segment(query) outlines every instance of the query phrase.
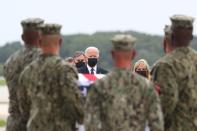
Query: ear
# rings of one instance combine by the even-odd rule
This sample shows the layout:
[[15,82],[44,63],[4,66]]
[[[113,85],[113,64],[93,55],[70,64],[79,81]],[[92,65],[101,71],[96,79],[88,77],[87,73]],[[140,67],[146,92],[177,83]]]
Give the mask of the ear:
[[85,54],[84,57],[85,55],[85,61],[88,62],[88,58]]
[[25,40],[25,35],[23,34],[22,33],[21,38],[24,42]]
[[41,47],[41,44],[42,40],[40,39],[39,38],[38,46]]
[[171,39],[171,46],[174,46],[176,44],[175,41],[175,34],[172,34]]
[[39,47],[42,41],[42,36],[39,32],[39,37],[38,35],[39,39],[38,41],[38,45]]
[[166,38],[164,38],[163,41],[163,49],[166,54],[166,45],[167,47],[166,42]]
[[63,40],[62,39],[61,37],[59,40],[59,45],[61,46]]
[[97,58],[97,61],[99,61],[100,55],[99,53],[96,58]]
[[194,37],[194,36],[192,34],[191,39],[192,41]]
[[132,60],[136,57],[137,53],[135,49],[134,49],[131,51],[132,55]]
[[38,33],[38,38],[41,39],[42,37],[42,35],[39,31]]
[[113,50],[111,50],[111,55],[114,60],[115,57],[115,51]]

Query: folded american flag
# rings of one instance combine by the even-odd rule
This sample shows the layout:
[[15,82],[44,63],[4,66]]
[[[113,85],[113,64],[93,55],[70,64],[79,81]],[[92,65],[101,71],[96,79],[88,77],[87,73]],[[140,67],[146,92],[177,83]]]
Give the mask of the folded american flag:
[[106,75],[100,74],[93,74],[95,75],[89,74],[83,74],[79,73],[78,76],[79,80],[78,78],[78,83],[80,90],[81,90],[84,97],[86,96],[90,86],[92,84],[97,80],[102,78]]

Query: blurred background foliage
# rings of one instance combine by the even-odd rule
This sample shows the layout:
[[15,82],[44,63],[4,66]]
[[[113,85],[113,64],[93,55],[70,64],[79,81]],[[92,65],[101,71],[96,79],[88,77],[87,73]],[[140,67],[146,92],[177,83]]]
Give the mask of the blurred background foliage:
[[[162,42],[163,41],[162,36],[157,35],[153,35],[132,31],[127,31],[123,32],[115,31],[113,32],[97,32],[91,35],[87,34],[85,34],[63,35],[63,41],[61,49],[60,54],[62,58],[68,57],[73,55],[75,51],[83,51],[89,46],[94,46],[100,49],[100,55],[101,55],[99,64],[103,67],[109,70],[112,68],[112,62],[110,54],[110,52],[112,45],[110,39],[116,34],[124,33],[129,34],[131,34],[137,38],[136,46],[137,54],[137,55],[134,61],[138,60],[142,58],[147,60],[150,65],[150,66],[158,59],[164,55],[163,51]],[[19,49],[23,47],[22,46],[21,42],[17,41],[9,43],[7,43],[3,46],[0,47],[0,75],[2,75],[3,66],[2,66],[8,57]],[[192,42],[192,47],[196,49],[197,49],[197,39],[195,36]]]

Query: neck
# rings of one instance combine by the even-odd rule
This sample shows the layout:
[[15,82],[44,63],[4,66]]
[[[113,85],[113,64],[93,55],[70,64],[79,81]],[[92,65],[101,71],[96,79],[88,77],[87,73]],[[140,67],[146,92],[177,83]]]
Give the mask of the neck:
[[167,54],[172,52],[173,50],[174,52],[174,48],[170,48],[166,50],[166,52]]
[[39,42],[35,41],[25,41],[25,45],[28,46],[32,46],[39,47]]
[[124,69],[128,70],[131,69],[131,63],[133,62],[129,62],[124,64],[120,64],[117,62],[116,61],[115,66],[116,68],[120,69]]
[[42,42],[40,45],[40,46],[44,54],[58,55],[59,55],[59,48],[58,44],[54,43],[52,44],[47,42],[43,44]]
[[171,48],[166,50],[166,54],[170,54],[171,53],[175,50],[181,48],[188,48],[190,46],[175,46],[177,47],[173,47]]
[[57,55],[59,54],[59,51],[57,49],[51,48],[42,48],[43,52],[43,54]]
[[43,54],[48,55],[60,55],[56,52],[53,52],[43,51]]

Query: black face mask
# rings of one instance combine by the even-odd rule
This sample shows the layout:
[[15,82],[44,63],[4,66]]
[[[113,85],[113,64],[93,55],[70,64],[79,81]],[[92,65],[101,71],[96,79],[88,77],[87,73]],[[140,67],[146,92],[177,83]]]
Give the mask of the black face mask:
[[98,59],[96,58],[88,58],[88,64],[90,67],[94,67],[97,63]]
[[148,78],[147,71],[136,71],[137,74],[138,72],[138,74],[147,78]]
[[85,62],[81,61],[80,61],[75,64],[77,68],[81,68],[81,67],[85,66]]

